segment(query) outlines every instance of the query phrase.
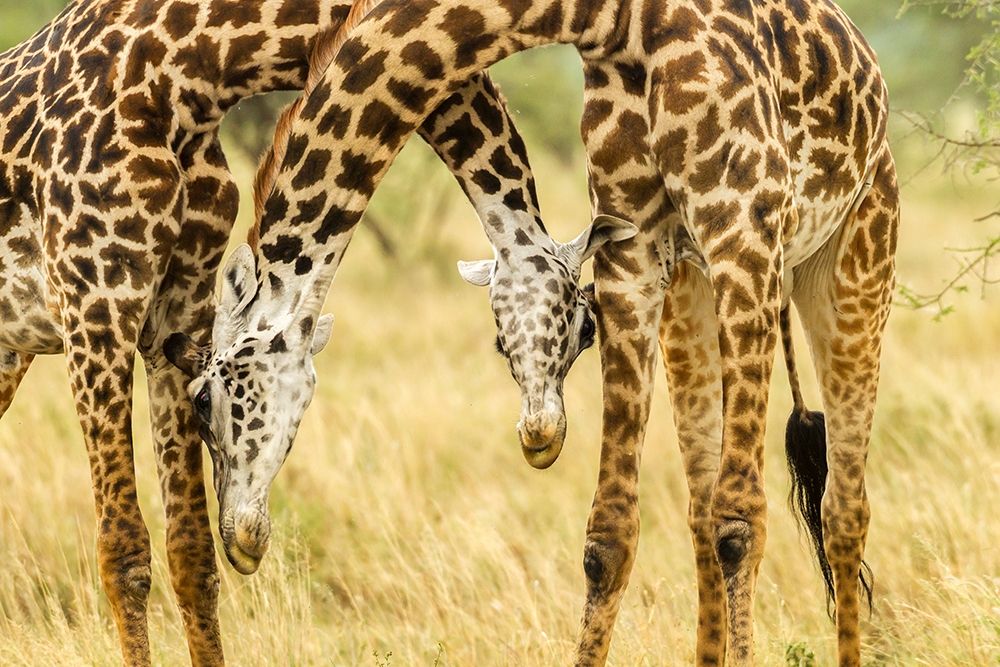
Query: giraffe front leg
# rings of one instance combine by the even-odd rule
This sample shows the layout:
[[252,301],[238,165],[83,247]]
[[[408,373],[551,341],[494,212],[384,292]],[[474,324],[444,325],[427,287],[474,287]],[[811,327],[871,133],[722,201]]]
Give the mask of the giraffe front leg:
[[726,650],[726,595],[722,573],[717,559],[711,509],[712,492],[718,471],[722,442],[722,398],[721,367],[717,333],[718,329],[711,284],[703,274],[690,265],[682,264],[676,271],[666,297],[660,331],[660,342],[669,387],[678,439],[690,492],[689,521],[694,546],[698,581],[698,621],[696,659],[698,665],[724,665]]
[[115,345],[108,326],[87,327],[85,321],[99,316],[111,323],[121,314],[115,305],[91,298],[92,303],[73,313],[63,315],[69,342],[66,351],[70,381],[87,448],[91,470],[97,519],[97,556],[100,576],[116,622],[125,664],[131,666],[150,665],[150,655],[146,610],[151,581],[149,536],[138,505],[133,455],[131,419],[134,345]]
[[[587,595],[576,657],[576,665],[603,665],[607,658],[611,637],[621,598],[626,588],[634,560],[639,537],[638,473],[645,430],[650,404],[656,355],[656,332],[662,310],[663,296],[651,243],[645,233],[633,240],[597,256],[595,271],[604,390],[603,431],[599,479],[587,528],[584,565],[587,582]],[[628,275],[633,267],[653,268],[653,274]]]
[[34,359],[34,355],[8,350],[0,350],[0,417],[5,414],[10,405],[23,378]]
[[202,136],[191,167],[186,172],[186,206],[179,238],[150,313],[143,338],[142,351],[147,370],[153,440],[166,519],[166,547],[173,588],[185,625],[191,660],[194,666],[211,666],[225,663],[218,617],[219,576],[211,525],[208,512],[202,461],[202,444],[186,388],[192,378],[169,362],[164,355],[164,342],[172,333],[182,332],[204,343],[210,339],[214,308],[215,276],[238,210],[239,196],[215,134]]
[[858,667],[861,663],[860,621],[861,587],[870,595],[870,583],[862,577],[862,562],[870,515],[865,483],[865,471],[878,385],[882,337],[892,300],[895,279],[894,260],[899,215],[897,186],[892,161],[887,152],[870,192],[841,232],[834,236],[818,254],[796,270],[796,285],[793,297],[806,331],[821,387],[826,416],[828,477],[824,488],[814,491],[823,494],[821,506],[823,557],[827,562],[834,581],[839,663],[842,667]]
[[147,369],[154,448],[166,518],[166,548],[172,584],[185,626],[192,664],[196,666],[224,665],[224,657],[217,611],[220,580],[207,505],[202,465],[202,444],[193,421],[191,406],[185,388],[190,379],[170,364],[160,352],[144,353]]
[[[149,535],[138,505],[133,453],[132,404],[134,362],[143,325],[177,239],[179,223],[174,214],[180,193],[180,181],[174,156],[168,149],[125,149],[132,162],[123,159],[122,164],[136,165],[142,176],[142,188],[124,189],[111,204],[97,184],[121,175],[109,169],[97,175],[77,174],[79,181],[94,187],[80,188],[81,197],[69,212],[55,206],[50,215],[51,233],[44,238],[50,278],[59,300],[69,378],[89,456],[97,517],[97,553],[100,575],[117,624],[124,661],[128,666],[151,664],[146,609],[151,580]],[[91,236],[60,234],[65,230],[79,228],[85,212],[99,210],[110,231],[114,222],[128,220],[129,239],[95,241]]]

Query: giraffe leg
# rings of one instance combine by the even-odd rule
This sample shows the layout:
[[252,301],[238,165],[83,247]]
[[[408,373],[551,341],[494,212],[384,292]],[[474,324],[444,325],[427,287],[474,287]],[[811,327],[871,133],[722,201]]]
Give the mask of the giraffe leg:
[[659,274],[653,276],[641,275],[618,280],[634,267],[657,267],[645,254],[650,246],[647,235],[641,234],[632,241],[597,255],[595,270],[604,389],[603,433],[599,479],[588,523],[584,562],[587,584],[587,595],[576,657],[576,665],[603,665],[606,660],[616,616],[633,565],[639,535],[638,493],[638,472],[646,424],[649,412],[656,355],[656,330],[662,312],[663,290],[659,283]]
[[151,581],[149,536],[138,505],[133,457],[131,418],[132,404],[134,345],[114,343],[106,325],[90,328],[85,323],[99,317],[110,323],[121,315],[116,303],[101,299],[88,298],[82,310],[63,314],[69,342],[67,349],[69,377],[90,460],[97,518],[97,552],[99,571],[118,629],[125,665],[150,665],[146,607]]
[[[109,204],[99,188],[81,188],[80,200],[69,210],[53,207],[49,220],[54,232],[45,236],[45,250],[52,283],[59,300],[69,378],[89,457],[97,518],[97,560],[101,578],[117,625],[125,665],[150,665],[146,606],[151,583],[149,535],[138,505],[133,453],[132,422],[133,371],[140,335],[157,287],[163,276],[179,230],[180,179],[174,155],[166,148],[159,151],[147,147],[141,150],[122,149],[140,168],[142,187],[124,191],[133,195],[126,203],[124,195]],[[59,234],[57,230],[76,229],[89,211],[100,211],[105,224],[122,223],[135,234],[116,243],[96,243],[89,237]],[[111,168],[100,175],[102,179],[121,178]]]
[[822,498],[822,542],[834,583],[839,662],[842,667],[860,666],[860,588],[862,561],[870,514],[864,475],[878,384],[882,336],[891,303],[895,279],[894,258],[899,215],[897,186],[891,157],[886,152],[870,192],[840,233],[834,236],[818,254],[796,270],[796,285],[793,297],[806,331],[822,390],[827,432],[827,477]]
[[[774,234],[769,235],[772,244],[760,243],[756,223],[749,228],[738,226],[719,242],[708,245],[717,320],[722,384],[722,445],[718,474],[712,494],[711,515],[716,553],[725,584],[728,612],[727,655],[730,665],[753,665],[753,605],[757,576],[766,540],[766,500],[763,481],[763,454],[769,384],[777,339],[781,289],[782,250]],[[776,223],[762,222],[761,227]]]
[[190,379],[166,360],[162,352],[150,352],[143,354],[147,369],[154,448],[166,518],[166,545],[172,584],[185,626],[192,664],[196,666],[224,664],[223,651],[217,612],[217,606],[220,581],[207,506],[202,466],[202,445],[197,433],[185,388]]
[[0,418],[7,411],[23,378],[34,358],[34,355],[8,350],[0,353]]
[[726,603],[724,581],[716,554],[711,508],[712,491],[718,472],[722,443],[722,392],[717,325],[711,284],[703,274],[690,265],[682,264],[676,271],[666,298],[660,329],[660,343],[669,386],[678,438],[690,492],[688,519],[694,545],[698,582],[698,626],[695,664],[702,665],[724,665],[726,649]]
[[192,664],[198,667],[224,664],[224,656],[217,611],[220,581],[206,497],[202,460],[202,445],[186,388],[191,379],[166,359],[162,344],[172,333],[183,332],[202,342],[209,342],[214,312],[215,275],[238,209],[239,195],[214,135],[206,135],[187,174],[186,205],[181,232],[143,333],[141,349],[147,370],[153,440],[166,519],[166,547],[173,588],[185,625]]

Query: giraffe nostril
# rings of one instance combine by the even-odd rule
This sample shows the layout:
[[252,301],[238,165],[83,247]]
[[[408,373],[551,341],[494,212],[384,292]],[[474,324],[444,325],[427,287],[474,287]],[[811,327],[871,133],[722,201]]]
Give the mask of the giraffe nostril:
[[538,451],[547,449],[560,434],[564,427],[564,419],[563,415],[545,411],[540,411],[530,415],[522,420],[518,427],[518,431],[521,439],[522,446],[526,449]]
[[262,558],[268,547],[270,534],[270,523],[268,517],[262,512],[256,509],[249,509],[238,512],[235,521],[233,538],[236,545],[247,555],[257,559]]

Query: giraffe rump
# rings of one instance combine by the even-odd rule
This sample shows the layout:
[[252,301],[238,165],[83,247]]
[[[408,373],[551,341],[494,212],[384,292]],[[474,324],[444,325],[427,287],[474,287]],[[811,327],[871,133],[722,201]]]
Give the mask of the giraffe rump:
[[[835,591],[833,573],[826,553],[822,517],[822,502],[828,474],[828,465],[826,455],[826,424],[823,412],[808,411],[802,399],[792,346],[788,308],[781,312],[780,321],[787,368],[795,404],[786,425],[785,446],[791,485],[789,496],[789,504],[799,523],[808,532],[826,588],[828,611],[832,610],[831,602],[835,599]],[[862,560],[859,579],[870,613],[872,608],[872,574],[869,566]]]
[[266,203],[276,184],[290,141],[294,122],[299,118],[311,94],[322,80],[323,75],[346,40],[348,35],[382,0],[355,0],[344,22],[338,27],[327,28],[316,36],[309,58],[309,69],[302,95],[283,110],[278,119],[272,144],[261,157],[253,184],[253,192],[255,208],[255,222],[248,234],[248,243],[256,253],[260,238],[260,226]]

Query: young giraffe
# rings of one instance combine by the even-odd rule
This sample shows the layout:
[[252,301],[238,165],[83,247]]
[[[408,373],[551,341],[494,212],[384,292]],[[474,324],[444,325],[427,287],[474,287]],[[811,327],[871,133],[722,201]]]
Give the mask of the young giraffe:
[[[90,458],[98,520],[98,566],[114,614],[127,664],[149,664],[146,601],[150,584],[149,538],[136,501],[131,432],[132,364],[137,349],[147,366],[155,448],[167,520],[167,550],[172,578],[195,664],[218,664],[224,660],[217,619],[218,577],[203,485],[198,427],[183,391],[189,378],[165,361],[162,351],[167,332],[184,330],[206,339],[212,319],[215,274],[237,211],[238,195],[217,139],[218,125],[226,110],[247,95],[305,87],[311,49],[318,36],[341,27],[351,5],[348,0],[267,0],[252,6],[231,0],[150,2],[93,0],[76,2],[30,40],[0,56],[0,229],[6,260],[0,268],[4,289],[0,294],[0,413],[6,410],[34,355],[64,352]],[[505,158],[504,141],[515,156],[497,166],[522,165],[523,174],[503,191],[523,203],[528,227],[543,236],[523,147],[511,126],[493,136],[504,106],[487,78],[481,77],[459,92],[468,109],[451,124],[440,119],[460,108],[444,109],[436,122],[435,146],[448,156],[463,180],[491,182],[490,150]],[[466,130],[483,132],[481,150],[470,147]]]
[[[632,224],[607,215],[596,215],[593,224],[567,245],[554,242],[544,230],[524,144],[488,78],[479,74],[437,108],[419,131],[454,174],[476,208],[497,259],[473,263],[459,262],[460,272],[469,283],[490,287],[498,330],[497,342],[522,390],[522,419],[517,428],[524,456],[535,468],[546,468],[558,458],[566,431],[561,386],[548,383],[554,347],[536,334],[552,320],[572,317],[578,325],[565,338],[558,362],[566,371],[578,355],[593,344],[595,331],[589,295],[578,287],[581,265],[605,244],[630,238],[638,231]],[[288,455],[301,417],[313,395],[315,376],[311,358],[328,340],[333,318],[309,311],[304,320],[263,321],[255,329],[245,312],[259,293],[258,278],[268,265],[294,263],[294,276],[308,274],[314,259],[302,253],[303,239],[283,235],[263,243],[256,225],[249,232],[249,244],[237,249],[224,272],[223,295],[212,338],[213,349],[236,351],[205,366],[211,351],[180,332],[166,341],[166,356],[191,376],[206,372],[189,387],[215,467],[215,477],[220,506],[220,531],[228,560],[244,575],[256,571],[270,543],[269,488]],[[288,108],[279,119],[274,146],[262,159],[255,184],[255,199],[259,221],[277,180],[283,158],[304,148],[289,135],[293,123],[304,111],[305,96]],[[317,42],[307,93],[321,81],[320,74],[345,42],[350,31],[380,0],[359,0],[339,32],[330,31]],[[242,360],[257,346],[278,354],[282,372],[255,381]],[[268,286],[291,301],[293,310],[310,296],[283,288],[286,277],[271,276]],[[422,93],[399,81],[406,106],[422,105]],[[228,403],[212,400],[220,389],[243,401],[226,410]],[[337,179],[355,177],[357,156],[346,156],[343,163],[350,166]],[[554,269],[543,273],[534,269],[541,261]],[[316,202],[326,201],[323,188],[316,188]],[[321,165],[326,158],[320,153],[308,158]],[[268,409],[278,401],[293,409]],[[258,335],[268,327],[277,331],[273,336]],[[365,54],[354,52],[349,57],[363,60]],[[382,131],[373,123],[371,132]]]
[[[701,664],[753,664],[752,601],[765,540],[766,506],[761,475],[768,386],[782,305],[789,296],[797,303],[810,337],[828,415],[826,443],[829,476],[822,499],[822,535],[836,590],[839,659],[842,665],[860,664],[858,580],[869,514],[863,475],[877,381],[880,341],[892,290],[898,199],[892,159],[886,141],[887,96],[873,53],[844,14],[830,1],[766,0],[759,2],[640,0],[386,0],[357,28],[306,103],[290,140],[302,148],[287,154],[276,188],[266,203],[259,233],[261,246],[296,238],[298,253],[230,273],[241,331],[227,348],[215,348],[211,367],[191,388],[210,402],[212,420],[247,406],[247,386],[287,372],[288,352],[269,349],[267,343],[292,323],[301,330],[295,354],[304,357],[324,296],[370,195],[405,139],[452,86],[513,52],[556,41],[577,45],[587,68],[587,102],[582,130],[590,157],[594,209],[632,216],[640,234],[597,253],[595,271],[605,395],[601,473],[588,527],[584,561],[588,590],[576,660],[579,665],[605,662],[614,621],[634,558],[638,535],[637,478],[660,326],[691,490],[691,526],[697,551],[701,594],[697,656]],[[419,87],[428,104],[421,110],[404,105],[390,84],[401,79]],[[298,423],[300,403],[260,426],[260,438],[291,437],[275,428],[279,421]],[[665,290],[679,257],[704,264],[705,273],[680,268],[674,290]],[[810,422],[800,401],[790,431],[808,430]],[[227,384],[217,381],[236,361],[241,375]],[[303,372],[295,371],[293,384],[308,384]],[[553,383],[566,367],[552,364]],[[553,270],[549,262],[538,261],[539,273]],[[358,168],[338,174],[345,161]],[[557,322],[566,337],[568,318]]]

